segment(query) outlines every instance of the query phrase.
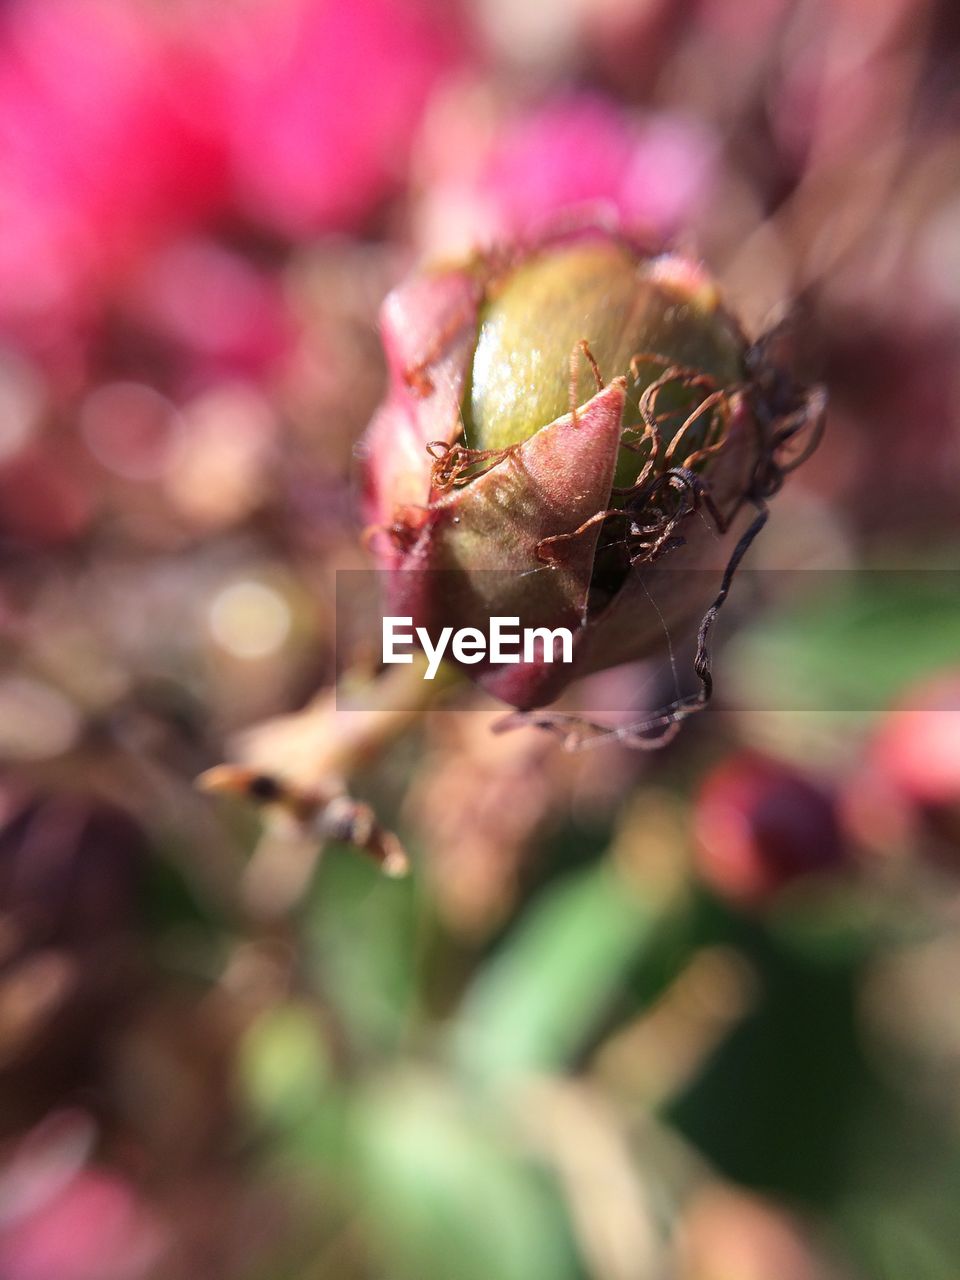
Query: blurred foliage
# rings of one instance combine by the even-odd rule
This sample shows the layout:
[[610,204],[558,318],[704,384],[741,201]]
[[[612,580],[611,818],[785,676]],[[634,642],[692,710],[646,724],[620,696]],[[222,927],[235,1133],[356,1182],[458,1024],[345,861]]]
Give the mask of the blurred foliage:
[[767,618],[761,617],[731,648],[732,680],[738,680],[738,693],[758,709],[781,707],[790,711],[847,711],[857,718],[886,709],[906,688],[924,676],[950,666],[960,651],[960,582],[954,569],[886,569],[878,567],[861,571],[827,571],[814,589],[809,582],[799,589],[794,605],[784,602]]

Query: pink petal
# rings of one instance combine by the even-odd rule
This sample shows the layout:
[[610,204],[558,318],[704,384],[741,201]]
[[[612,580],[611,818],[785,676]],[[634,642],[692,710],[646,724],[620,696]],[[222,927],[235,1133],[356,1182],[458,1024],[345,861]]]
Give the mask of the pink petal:
[[460,407],[476,333],[479,292],[477,280],[469,271],[458,270],[417,276],[401,284],[387,296],[381,309],[380,322],[392,385],[387,399],[375,416],[359,449],[364,460],[365,514],[370,523],[389,525],[405,505],[427,504],[433,460],[426,447],[433,441],[453,442],[461,432]]

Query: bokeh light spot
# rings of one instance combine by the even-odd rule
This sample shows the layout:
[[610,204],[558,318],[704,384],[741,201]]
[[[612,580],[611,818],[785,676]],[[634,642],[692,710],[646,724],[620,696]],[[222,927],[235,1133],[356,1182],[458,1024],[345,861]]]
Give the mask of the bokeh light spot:
[[234,657],[252,660],[267,657],[283,646],[289,634],[291,623],[290,609],[281,595],[275,590],[257,581],[245,580],[229,584],[217,594],[210,607],[209,620],[210,631],[219,645]]

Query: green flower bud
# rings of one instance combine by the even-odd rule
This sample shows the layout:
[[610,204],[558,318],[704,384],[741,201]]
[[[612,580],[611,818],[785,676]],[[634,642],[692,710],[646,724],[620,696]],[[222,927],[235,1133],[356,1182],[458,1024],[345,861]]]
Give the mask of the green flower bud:
[[[639,397],[670,366],[691,369],[711,377],[718,387],[731,388],[743,380],[744,339],[737,325],[722,309],[715,284],[692,264],[672,255],[651,258],[614,239],[584,240],[537,253],[496,283],[481,310],[479,330],[464,407],[465,442],[475,449],[492,450],[521,442],[569,410],[571,402],[570,356],[585,342],[605,384],[622,375],[628,379],[623,428],[640,431]],[[590,368],[578,357],[574,402],[581,407],[597,390]],[[623,450],[615,481],[620,486],[635,478],[642,464],[639,454]],[[695,394],[674,392],[671,422],[675,430],[682,422],[681,410],[693,408]]]
[[753,348],[721,301],[716,283],[701,264],[675,253],[648,255],[623,237],[604,231],[589,231],[414,278],[386,299],[381,320],[391,372],[391,390],[365,437],[367,512],[382,536],[375,542],[381,566],[397,570],[391,590],[409,612],[428,625],[480,626],[492,615],[520,616],[525,626],[567,626],[576,631],[573,666],[469,667],[469,673],[517,707],[542,706],[578,675],[650,654],[665,644],[665,628],[688,623],[703,606],[701,569],[721,567],[737,545],[736,517],[746,503],[761,506],[783,479],[775,455],[807,419],[816,419],[812,398]]

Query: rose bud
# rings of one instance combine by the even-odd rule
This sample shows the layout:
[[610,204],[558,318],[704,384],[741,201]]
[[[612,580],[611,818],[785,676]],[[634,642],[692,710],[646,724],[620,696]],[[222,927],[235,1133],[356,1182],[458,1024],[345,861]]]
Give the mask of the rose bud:
[[796,769],[759,755],[742,752],[714,767],[702,782],[694,806],[693,825],[696,864],[703,880],[720,896],[744,906],[761,906],[787,885],[811,875],[829,873],[843,865],[846,855],[835,798],[817,783]]
[[664,645],[665,628],[688,623],[705,606],[701,575],[684,571],[724,566],[742,533],[730,526],[747,501],[760,506],[783,477],[773,454],[814,414],[808,396],[750,346],[703,265],[674,253],[649,254],[623,236],[600,230],[583,230],[413,277],[387,297],[380,316],[390,375],[389,391],[361,446],[372,544],[388,577],[389,613],[408,615],[431,632],[443,625],[485,627],[491,616],[519,618],[522,627],[568,628],[573,634],[573,662],[531,661],[466,667],[469,674],[496,695],[521,708],[542,706],[580,675],[650,655]]

